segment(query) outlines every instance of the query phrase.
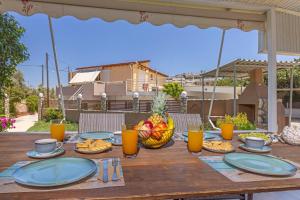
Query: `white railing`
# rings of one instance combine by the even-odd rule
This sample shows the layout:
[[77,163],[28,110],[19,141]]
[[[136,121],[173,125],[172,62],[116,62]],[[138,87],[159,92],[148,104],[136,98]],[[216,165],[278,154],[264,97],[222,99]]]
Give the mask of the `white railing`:
[[79,94],[83,92],[83,85],[81,85],[77,90],[69,99],[70,100],[76,100],[78,95]]

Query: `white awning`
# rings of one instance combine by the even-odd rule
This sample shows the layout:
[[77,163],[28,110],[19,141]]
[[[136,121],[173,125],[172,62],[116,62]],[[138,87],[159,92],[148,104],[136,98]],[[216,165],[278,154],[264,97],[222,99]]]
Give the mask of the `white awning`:
[[69,84],[80,84],[94,82],[99,75],[100,73],[100,71],[94,71],[92,72],[80,72],[76,73],[74,77],[70,80]]
[[126,20],[131,23],[136,24],[144,22],[148,22],[155,25],[172,24],[178,27],[184,27],[190,25],[194,25],[200,28],[218,27],[224,29],[237,28],[244,31],[259,30],[265,31],[265,12],[261,10],[257,11],[249,10],[233,10],[228,7],[217,7],[207,6],[207,2],[186,0],[184,1],[161,1],[157,0],[153,1],[146,1],[142,0],[138,1],[134,0],[90,0],[88,1],[76,0],[6,0],[0,0],[0,13],[8,11],[14,11],[27,16],[37,13],[44,13],[52,17],[73,16],[80,19],[89,19],[94,17],[102,19],[109,22],[119,20]]

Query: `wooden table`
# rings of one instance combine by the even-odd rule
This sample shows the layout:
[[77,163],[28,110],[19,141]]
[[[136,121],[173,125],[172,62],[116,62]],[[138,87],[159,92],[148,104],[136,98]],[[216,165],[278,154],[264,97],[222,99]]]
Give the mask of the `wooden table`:
[[[172,146],[158,150],[144,149],[140,150],[136,159],[123,159],[122,156],[122,151],[120,147],[114,147],[112,151],[106,153],[91,155],[85,155],[74,152],[72,144],[65,144],[66,153],[62,156],[73,156],[91,158],[120,157],[122,162],[126,186],[122,187],[117,187],[96,189],[84,190],[43,192],[25,193],[0,194],[0,200],[9,199],[40,199],[51,198],[55,199],[62,198],[70,198],[81,199],[85,198],[102,199],[155,199],[178,198],[207,196],[229,194],[252,193],[263,192],[287,190],[300,189],[300,179],[294,179],[286,180],[237,183],[231,181],[211,168],[196,157],[187,152],[186,144],[182,141],[176,141]],[[25,160],[31,160],[24,153],[33,148],[33,141],[39,138],[45,138],[49,135],[23,134],[14,134],[6,133],[0,135],[0,169],[1,171],[18,161]],[[278,144],[274,144],[272,152],[273,155],[282,157],[300,163],[300,147]],[[206,151],[203,151],[203,155],[217,155]],[[233,145],[238,146],[239,142],[235,141]]]

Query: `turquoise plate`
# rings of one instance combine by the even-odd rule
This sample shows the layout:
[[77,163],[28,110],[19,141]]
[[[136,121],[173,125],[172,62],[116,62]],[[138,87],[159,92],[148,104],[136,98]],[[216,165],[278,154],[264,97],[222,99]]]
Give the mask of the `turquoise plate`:
[[62,148],[57,148],[57,149],[49,153],[39,153],[34,150],[28,151],[26,154],[28,157],[41,159],[46,158],[51,158],[55,157],[64,153],[66,151]]
[[41,187],[52,187],[65,185],[73,183],[81,180],[93,174],[97,169],[95,162],[89,159],[82,158],[68,157],[64,157],[62,158],[56,158],[34,162],[27,165],[21,167],[14,172],[13,175],[14,178],[17,183],[28,186]]
[[[222,139],[219,135],[211,133],[204,133],[204,140],[222,140]],[[187,137],[188,133],[186,132],[183,133],[184,138],[183,138],[185,142],[188,142],[188,135]]]
[[244,150],[249,152],[258,153],[267,153],[271,151],[273,149],[269,146],[264,146],[261,148],[254,148],[248,147],[244,144],[240,144],[239,147]]
[[97,132],[88,132],[79,134],[80,136],[80,138],[85,139],[94,139],[92,140],[98,139],[102,139],[104,140],[112,138],[115,135],[111,132],[101,131]]
[[224,161],[229,164],[240,169],[250,172],[263,175],[280,176],[292,176],[296,173],[297,169],[293,164],[272,156],[243,153],[229,153],[224,156]]

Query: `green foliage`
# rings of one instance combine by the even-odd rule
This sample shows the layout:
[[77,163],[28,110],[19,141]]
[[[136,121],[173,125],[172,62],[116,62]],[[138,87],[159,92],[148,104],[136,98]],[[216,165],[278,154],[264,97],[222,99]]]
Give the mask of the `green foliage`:
[[11,82],[11,86],[6,89],[6,93],[7,93],[9,97],[10,113],[13,115],[17,114],[16,113],[15,107],[16,103],[20,103],[23,99],[25,99],[29,92],[29,90],[25,85],[25,83],[22,72],[18,71],[16,71],[11,78],[12,84]]
[[38,103],[39,99],[38,96],[34,95],[31,95],[26,98],[26,103],[28,110],[30,113],[34,113],[37,112],[38,108]]
[[233,124],[234,123],[233,118],[229,115],[225,114],[225,116],[226,117],[217,119],[217,122],[216,123],[217,127],[221,127],[222,124]]
[[163,88],[164,86],[163,92],[177,100],[179,99],[180,95],[184,90],[184,89],[179,83],[173,82],[175,83],[168,83],[164,84]]
[[216,127],[221,127],[222,124],[226,124],[231,123],[229,124],[234,124],[235,128],[238,130],[255,130],[256,128],[256,126],[249,121],[246,113],[238,113],[236,117],[232,117],[229,115],[225,115],[225,117],[223,118],[217,119],[216,125],[218,126]]
[[256,126],[249,121],[247,117],[247,114],[245,113],[238,113],[236,117],[233,118],[233,120],[234,124],[238,131],[239,130],[255,130],[256,128]]
[[0,14],[0,41],[1,39],[0,46],[0,96],[3,96],[4,92],[4,89],[12,85],[13,79],[12,81],[12,76],[15,74],[17,65],[25,61],[29,58],[29,53],[28,55],[27,49],[24,44],[20,42],[20,40],[24,33],[25,29],[19,25],[17,21],[11,16],[7,14]]
[[63,115],[61,110],[53,108],[49,108],[47,109],[46,109],[44,114],[43,117],[46,122],[48,122],[55,119],[63,119]]
[[[232,79],[228,78],[222,78],[224,79],[219,79],[217,80],[217,84],[215,85],[220,86],[234,86],[234,81],[232,77]],[[248,85],[249,83],[249,79],[244,79],[242,80],[237,80],[237,86],[241,87],[242,86],[244,87]]]
[[[51,122],[41,121],[37,121],[39,122],[35,122],[35,124],[26,131],[28,132],[49,132],[50,130],[50,128]],[[68,131],[78,131],[78,124],[76,123],[66,121],[65,123],[64,121],[65,126],[65,130]]]

